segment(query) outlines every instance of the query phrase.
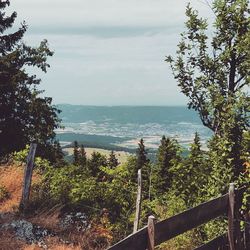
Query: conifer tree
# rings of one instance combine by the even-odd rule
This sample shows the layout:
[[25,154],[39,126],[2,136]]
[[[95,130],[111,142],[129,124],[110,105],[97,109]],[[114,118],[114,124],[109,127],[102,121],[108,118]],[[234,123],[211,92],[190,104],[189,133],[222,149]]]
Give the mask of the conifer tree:
[[101,172],[100,167],[106,167],[107,165],[107,160],[105,156],[98,152],[93,152],[89,161],[88,162],[88,168],[90,172],[91,176],[96,177],[98,177],[99,180],[103,177]]
[[87,157],[85,149],[83,145],[81,145],[80,149],[80,153],[79,157],[80,159],[79,160],[80,164],[82,167],[86,167],[87,161]]
[[116,168],[119,164],[118,160],[115,155],[113,149],[110,153],[108,160],[108,166],[112,169]]
[[51,162],[54,162],[56,166],[60,167],[64,165],[65,165],[64,157],[64,153],[63,152],[59,141],[57,139],[55,142],[54,140],[53,146],[54,150],[52,151],[54,152],[53,156],[51,156],[52,158]]
[[47,40],[42,41],[39,47],[35,48],[30,47],[23,43],[22,39],[28,27],[24,22],[16,32],[10,33],[8,31],[14,24],[17,15],[14,11],[10,16],[6,16],[5,8],[9,6],[10,1],[6,0],[0,0],[0,157],[15,150],[19,150],[25,147],[25,145],[33,141],[38,142],[38,147],[37,154],[49,158],[48,154],[53,150],[53,144],[55,136],[54,129],[59,126],[58,111],[52,104],[52,99],[47,97],[41,97],[42,91],[37,87],[40,83],[40,79],[37,79],[35,75],[29,75],[27,69],[30,66],[39,68],[45,73],[49,65],[46,58],[54,54],[49,50]]
[[145,164],[146,164],[150,161],[147,158],[147,153],[145,149],[144,140],[142,139],[141,138],[138,144],[137,153],[137,172],[140,168],[141,170]]
[[134,174],[135,177],[134,181],[137,182],[137,174],[139,169],[143,170],[142,171],[142,189],[144,193],[143,197],[145,198],[149,198],[150,194],[150,178],[151,170],[150,161],[147,157],[147,152],[145,148],[144,141],[143,139],[140,139],[137,150],[137,162],[136,171]]
[[180,148],[176,140],[168,138],[167,139],[164,135],[161,140],[161,143],[158,150],[157,157],[157,161],[153,171],[153,177],[152,179],[154,192],[158,194],[162,194],[167,191],[168,191],[172,184],[172,168],[181,161],[180,152]]
[[77,141],[74,141],[73,157],[73,164],[75,165],[79,165],[80,161],[80,159],[79,146]]
[[193,142],[190,146],[189,156],[184,160],[183,164],[181,164],[174,168],[173,188],[176,195],[182,198],[188,208],[194,207],[196,205],[204,201],[207,197],[203,197],[203,194],[206,193],[204,189],[208,182],[208,175],[210,174],[211,170],[206,162],[206,157],[205,152],[201,149],[201,145],[200,138],[196,131]]

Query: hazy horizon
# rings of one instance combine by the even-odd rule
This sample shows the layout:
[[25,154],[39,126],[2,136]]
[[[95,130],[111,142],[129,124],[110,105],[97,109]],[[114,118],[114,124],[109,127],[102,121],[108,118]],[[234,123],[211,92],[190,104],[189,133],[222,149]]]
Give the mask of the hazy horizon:
[[64,103],[56,103],[58,104],[53,104],[57,106],[63,105],[76,106],[97,107],[184,107],[188,108],[187,104],[174,105],[168,104],[164,105],[150,104],[142,104],[138,105],[130,104],[124,104],[106,105],[102,105],[86,104],[80,104]]
[[174,55],[180,38],[180,33],[184,31],[185,9],[188,2],[204,17],[211,19],[213,14],[206,0],[126,0],[107,0],[103,1],[93,0],[76,0],[72,1],[60,0],[51,1],[47,0],[12,0],[7,12],[17,11],[17,19],[13,28],[16,29],[24,19],[28,25],[28,29],[24,36],[24,41],[31,46],[37,46],[41,40],[47,39],[50,47],[55,53],[53,57],[47,60],[51,67],[46,75],[36,70],[29,70],[43,80],[39,88],[45,90],[44,96],[53,97],[53,103],[64,103],[112,106],[117,105],[147,105],[166,106],[185,105],[187,99],[180,91],[168,65],[164,60],[167,55]]

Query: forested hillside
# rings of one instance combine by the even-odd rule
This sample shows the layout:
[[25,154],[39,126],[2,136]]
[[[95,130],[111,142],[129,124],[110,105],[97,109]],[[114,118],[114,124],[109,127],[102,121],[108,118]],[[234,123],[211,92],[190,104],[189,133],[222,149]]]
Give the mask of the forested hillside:
[[[47,60],[52,54],[45,39],[38,47],[31,47],[25,44],[23,40],[27,27],[24,22],[16,32],[9,33],[17,16],[16,12],[6,15],[10,1],[0,0],[0,181],[0,249],[89,249],[105,249],[132,233],[136,208],[138,170],[142,171],[142,198],[139,229],[147,224],[148,216],[153,215],[160,221],[226,193],[230,183],[235,183],[236,188],[250,184],[250,137],[249,124],[250,102],[249,94],[250,78],[250,5],[248,0],[214,0],[211,6],[214,13],[214,20],[212,28],[206,19],[199,17],[198,12],[188,5],[186,9],[185,29],[180,38],[176,53],[166,58],[181,91],[188,99],[188,107],[198,113],[203,125],[211,130],[213,136],[207,143],[207,150],[202,149],[200,135],[196,133],[187,153],[183,154],[184,149],[176,139],[163,135],[156,152],[155,160],[151,161],[143,137],[139,142],[135,153],[128,156],[121,164],[118,160],[118,153],[111,148],[108,156],[97,151],[87,156],[84,143],[76,138],[73,151],[72,162],[67,162],[59,142],[55,140],[55,129],[60,127],[59,111],[52,103],[52,98],[42,96],[38,87],[40,80],[34,75],[28,74],[27,67],[36,67],[45,72],[49,66]],[[159,249],[193,249],[226,232],[228,222],[223,218],[219,218],[187,232],[162,244]],[[31,143],[38,145],[34,161],[34,171],[28,203],[24,206],[19,206],[23,187],[23,175]],[[250,200],[249,187],[244,195],[241,214],[249,218]],[[241,223],[242,228],[247,224]]]

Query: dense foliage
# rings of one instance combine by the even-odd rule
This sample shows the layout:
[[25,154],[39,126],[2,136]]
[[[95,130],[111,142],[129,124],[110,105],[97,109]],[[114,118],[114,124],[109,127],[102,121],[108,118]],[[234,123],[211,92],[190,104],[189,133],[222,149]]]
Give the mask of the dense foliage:
[[[178,176],[182,175],[189,179],[188,171],[192,170],[192,178],[196,177],[195,181],[185,188],[188,194],[188,189],[194,185],[199,190],[194,195],[193,200],[190,205],[201,199],[201,193],[205,197],[210,198],[226,192],[228,187],[229,183],[234,182],[239,186],[249,182],[249,178],[247,166],[249,159],[249,155],[246,147],[246,136],[249,132],[249,123],[250,101],[249,93],[250,79],[250,55],[249,51],[250,45],[250,6],[248,0],[215,0],[211,7],[215,16],[215,20],[211,28],[206,19],[199,17],[198,12],[188,5],[186,11],[187,20],[186,23],[186,29],[181,35],[181,39],[176,52],[176,57],[168,56],[166,61],[170,63],[171,68],[181,90],[189,99],[188,106],[198,112],[204,125],[211,129],[215,133],[208,143],[207,164],[202,158],[202,152],[198,153],[198,147],[191,148],[191,152],[196,156],[189,159],[184,169],[189,168],[191,161],[199,172],[193,172],[194,168],[187,171],[182,171],[176,176],[181,180]],[[222,231],[221,227],[215,224],[207,229],[208,236],[215,235]],[[177,182],[176,188],[178,189],[180,183]],[[202,168],[199,167],[200,164],[204,164]],[[246,198],[246,203],[250,203]]]
[[55,134],[54,129],[59,126],[59,120],[57,116],[58,110],[52,106],[52,99],[48,97],[41,97],[42,90],[37,89],[41,79],[37,79],[35,75],[28,74],[28,67],[35,67],[45,72],[49,66],[47,62],[47,57],[52,56],[53,52],[49,51],[47,40],[42,41],[39,46],[35,48],[27,46],[22,40],[28,26],[24,22],[16,32],[9,34],[7,32],[13,25],[17,15],[14,11],[10,16],[6,16],[4,9],[11,3],[7,0],[5,1],[1,0],[0,3],[0,156],[2,156],[25,147],[26,144],[35,141],[39,144],[39,154],[49,158],[53,161],[55,157],[53,156],[54,140]]

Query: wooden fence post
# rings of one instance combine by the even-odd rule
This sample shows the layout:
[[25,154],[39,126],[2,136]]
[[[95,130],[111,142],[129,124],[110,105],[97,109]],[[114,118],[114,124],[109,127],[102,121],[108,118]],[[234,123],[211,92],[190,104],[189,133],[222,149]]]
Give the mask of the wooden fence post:
[[242,206],[243,196],[243,192],[236,190],[235,195],[235,206],[234,210],[235,210],[234,230],[235,244],[235,248],[238,250],[244,250],[244,244],[243,235],[241,231],[240,223],[241,219],[240,211]]
[[235,186],[235,184],[234,183],[230,183],[229,190],[229,200],[228,219],[228,237],[230,250],[238,250],[242,249],[241,238],[240,227],[239,221],[239,208],[240,210],[239,203],[241,202],[239,199],[239,197],[236,197]]
[[137,193],[136,208],[135,220],[134,221],[133,233],[136,233],[138,231],[139,225],[140,216],[141,210],[141,206],[142,190],[142,180],[141,169],[139,169],[138,172],[138,189]]
[[155,217],[153,216],[149,216],[148,219],[147,232],[148,230],[148,250],[154,250],[155,242]]
[[37,146],[37,144],[33,143],[31,143],[29,153],[27,157],[27,161],[24,173],[24,178],[23,185],[22,196],[19,208],[20,208],[21,211],[24,211],[26,208],[28,204],[29,199],[30,191],[32,176],[33,171],[35,154]]
[[229,200],[228,217],[228,238],[229,242],[230,250],[235,250],[234,237],[234,216],[235,198],[235,188],[234,183],[230,183],[229,190]]
[[250,212],[248,211],[247,210],[244,216],[245,223],[244,234],[244,245],[245,249],[250,249]]

